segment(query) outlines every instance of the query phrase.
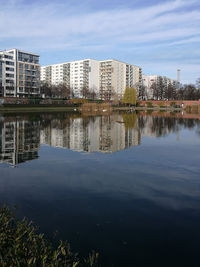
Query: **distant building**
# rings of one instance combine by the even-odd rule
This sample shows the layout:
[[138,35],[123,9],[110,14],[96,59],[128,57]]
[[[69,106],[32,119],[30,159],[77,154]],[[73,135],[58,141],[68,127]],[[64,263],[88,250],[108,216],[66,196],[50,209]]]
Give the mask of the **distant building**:
[[166,87],[170,84],[176,87],[177,81],[173,79],[169,78],[165,76],[155,75],[142,75],[142,79],[143,85],[144,86],[146,90],[145,91],[145,98],[148,99],[153,99],[153,84],[157,84],[161,79],[163,84]]
[[139,67],[112,59],[111,60],[99,61],[92,59],[81,60],[68,62],[57,64],[50,65],[41,67],[41,81],[45,82],[52,85],[64,84],[72,89],[75,97],[83,97],[83,90],[85,89],[95,93],[97,97],[104,99],[111,99],[115,97],[122,98],[126,87],[134,87],[138,86],[142,84],[142,69]]
[[39,55],[34,54],[16,49],[12,49],[10,50],[0,51],[0,96],[9,97],[17,97],[36,96],[40,94],[39,86],[40,74]]

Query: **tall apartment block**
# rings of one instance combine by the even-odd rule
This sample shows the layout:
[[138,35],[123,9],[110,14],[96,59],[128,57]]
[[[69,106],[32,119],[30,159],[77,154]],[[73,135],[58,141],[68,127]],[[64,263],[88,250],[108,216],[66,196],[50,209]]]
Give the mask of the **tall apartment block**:
[[99,87],[99,63],[97,60],[89,59],[84,59],[86,60],[81,60],[63,63],[46,66],[41,67],[41,80],[49,84],[53,85],[64,84],[72,89],[75,97],[82,97],[82,91],[84,88],[89,89],[93,91],[98,95]]
[[146,98],[149,99],[153,99],[153,85],[154,83],[158,83],[160,80],[165,85],[163,86],[168,86],[170,84],[174,86],[175,88],[177,85],[177,81],[173,79],[169,78],[165,76],[155,75],[143,75],[142,77],[143,85],[146,89]]
[[34,54],[16,49],[12,49],[10,50],[0,51],[0,96],[7,97],[19,97],[36,96],[40,94],[39,86],[40,74],[39,55]]
[[136,84],[141,85],[142,83],[142,68],[126,63],[115,60],[111,60],[99,61],[91,59],[84,59],[86,60],[81,60],[57,64],[46,66],[41,67],[41,80],[49,84],[53,85],[64,84],[73,89],[74,97],[82,97],[82,91],[84,87],[96,93],[97,97],[104,99],[108,98],[109,99],[115,96],[122,98],[126,87],[135,87]]
[[100,94],[102,99],[109,98],[116,97],[120,100],[122,98],[126,87],[136,87],[136,85],[141,85],[142,83],[142,70],[140,67],[136,66],[116,60],[112,59],[110,60],[100,61]]

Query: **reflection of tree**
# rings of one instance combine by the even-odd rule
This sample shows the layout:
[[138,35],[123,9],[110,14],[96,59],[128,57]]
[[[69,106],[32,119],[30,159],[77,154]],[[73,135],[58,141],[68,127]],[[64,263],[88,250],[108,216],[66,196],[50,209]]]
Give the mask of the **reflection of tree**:
[[164,136],[170,133],[175,132],[182,126],[182,127],[191,129],[197,126],[199,126],[200,128],[200,121],[197,119],[188,119],[182,118],[168,117],[148,116],[139,116],[138,119],[138,126],[140,130],[140,132],[148,132],[148,134],[158,137]]
[[152,117],[152,122],[151,131],[158,137],[167,135],[170,132],[174,132],[176,128],[175,129],[176,124],[176,120],[175,118],[165,117]]
[[134,114],[122,114],[122,116],[124,123],[126,129],[133,128],[137,127],[136,126],[136,124],[137,118],[136,113],[132,113]]

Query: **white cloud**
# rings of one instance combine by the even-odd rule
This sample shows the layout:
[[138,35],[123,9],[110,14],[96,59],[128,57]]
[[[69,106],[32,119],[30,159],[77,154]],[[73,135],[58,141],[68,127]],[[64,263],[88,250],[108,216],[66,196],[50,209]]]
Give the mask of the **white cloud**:
[[[58,2],[54,1],[47,4],[37,2],[26,4],[21,0],[0,0],[1,4],[0,15],[0,44],[5,48],[6,43],[12,46],[17,46],[23,49],[27,49],[41,53],[45,51],[81,51],[86,52],[86,50],[98,52],[102,54],[107,49],[116,52],[116,59],[118,52],[124,50],[124,53],[132,47],[139,45],[145,47],[151,54],[151,48],[158,47],[161,53],[166,53],[166,49],[170,49],[176,45],[188,45],[199,42],[200,34],[200,10],[194,8],[198,1],[194,0],[188,1],[184,0],[166,1],[156,5],[144,7],[136,9],[130,8],[120,8],[104,10],[92,10],[86,5],[79,5],[74,2],[74,6],[67,1]],[[173,51],[170,50],[172,59],[174,56]]]
[[[80,13],[76,14],[78,7],[68,10],[67,5],[54,4],[44,5],[33,5],[30,9],[29,5],[17,5],[18,1],[11,0],[9,6],[1,7],[0,16],[0,38],[30,38],[45,37],[58,38],[58,42],[62,40],[81,41],[87,38],[89,43],[90,38],[115,37],[120,39],[122,37],[129,40],[127,37],[132,36],[141,41],[145,41],[145,34],[148,34],[146,42],[153,31],[154,37],[150,39],[156,40],[162,38],[163,34],[162,30],[168,29],[168,32],[173,32],[172,37],[180,30],[182,30],[180,37],[185,37],[192,34],[199,34],[200,30],[196,30],[199,28],[200,15],[199,11],[191,12],[187,11],[176,13],[178,9],[191,5],[191,1],[173,1],[151,7],[136,10],[130,9],[112,10]],[[183,32],[186,26],[187,31]],[[106,38],[102,41],[106,42]],[[176,27],[176,33],[174,30]]]

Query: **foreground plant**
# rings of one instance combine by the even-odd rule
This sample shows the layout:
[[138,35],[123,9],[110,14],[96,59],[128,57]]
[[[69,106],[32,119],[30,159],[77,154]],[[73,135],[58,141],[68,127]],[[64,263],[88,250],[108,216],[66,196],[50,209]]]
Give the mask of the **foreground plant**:
[[91,253],[88,258],[80,260],[77,254],[71,253],[70,245],[66,242],[61,241],[55,250],[52,245],[49,241],[45,239],[43,234],[38,234],[38,227],[36,227],[30,222],[25,219],[21,221],[16,219],[13,212],[7,207],[3,206],[0,210],[0,266],[4,267],[11,266],[33,266],[52,267],[56,266],[69,267],[96,266],[100,266],[97,262],[98,254],[94,252]]

